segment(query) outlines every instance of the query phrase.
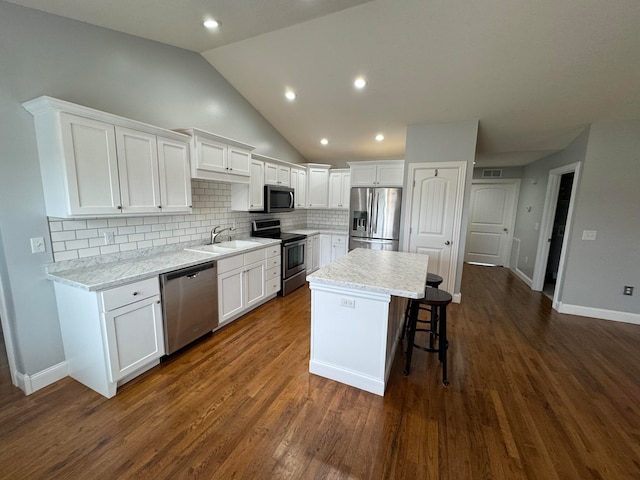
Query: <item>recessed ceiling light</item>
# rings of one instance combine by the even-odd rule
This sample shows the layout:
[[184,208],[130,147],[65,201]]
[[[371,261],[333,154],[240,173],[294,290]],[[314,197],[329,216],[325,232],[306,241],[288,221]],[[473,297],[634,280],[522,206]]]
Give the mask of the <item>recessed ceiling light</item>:
[[291,90],[287,90],[285,93],[285,97],[290,101],[292,101],[296,99],[296,93]]
[[382,134],[378,134],[375,136],[375,140],[379,142],[383,141],[384,139],[384,135]]
[[359,77],[354,80],[354,85],[357,89],[361,89],[365,87],[367,83],[365,79],[363,77]]
[[323,137],[320,141],[321,144],[325,146],[329,144],[328,139],[324,138]]
[[215,29],[219,27],[219,22],[216,22],[218,21],[211,19],[207,19],[209,20],[204,21],[203,25],[207,28],[210,29]]

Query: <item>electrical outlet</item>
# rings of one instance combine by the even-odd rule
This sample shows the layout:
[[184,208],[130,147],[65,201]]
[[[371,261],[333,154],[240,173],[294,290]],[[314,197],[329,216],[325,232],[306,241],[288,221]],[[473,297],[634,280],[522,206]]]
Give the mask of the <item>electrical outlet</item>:
[[355,300],[352,298],[348,298],[345,297],[341,298],[341,306],[351,308],[355,308]]
[[596,240],[597,236],[597,231],[591,230],[585,230],[583,231],[582,240],[586,240],[591,241]]
[[46,251],[44,239],[43,237],[33,237],[35,238],[30,238],[31,252],[35,254],[36,253],[43,253]]
[[111,245],[115,243],[115,233],[112,231],[106,231],[108,232],[104,232],[104,235],[105,245]]
[[625,295],[632,296],[633,294],[634,287],[632,286],[624,286],[623,295]]

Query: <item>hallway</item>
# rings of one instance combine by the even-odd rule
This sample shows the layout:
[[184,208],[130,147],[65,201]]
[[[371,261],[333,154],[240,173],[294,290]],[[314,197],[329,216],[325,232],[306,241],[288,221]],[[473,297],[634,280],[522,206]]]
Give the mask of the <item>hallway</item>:
[[2,389],[0,409],[0,478],[25,479],[135,478],[272,479],[481,479],[640,479],[640,373],[640,326],[559,314],[551,310],[549,298],[531,290],[507,269],[464,265],[462,305],[450,305],[450,387],[442,387],[436,356],[416,352],[410,377],[402,376],[403,354],[396,357],[384,398],[309,374],[309,289],[302,287],[287,297],[275,299],[225,328],[173,356],[154,369],[122,387],[115,398],[107,400],[68,378],[27,397]]

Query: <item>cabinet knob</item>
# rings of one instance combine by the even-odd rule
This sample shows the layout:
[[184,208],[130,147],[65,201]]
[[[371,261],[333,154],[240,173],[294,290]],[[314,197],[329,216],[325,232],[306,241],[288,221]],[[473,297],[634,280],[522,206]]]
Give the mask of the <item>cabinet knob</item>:
[[160,205],[159,205],[156,207],[160,209],[163,207]]
[[134,291],[133,294],[133,296],[137,296],[139,293],[140,292]]
[[156,303],[159,304],[161,303],[160,300],[157,300]]
[[120,210],[123,208],[121,207],[123,206],[119,205],[118,204],[117,209],[121,209]]

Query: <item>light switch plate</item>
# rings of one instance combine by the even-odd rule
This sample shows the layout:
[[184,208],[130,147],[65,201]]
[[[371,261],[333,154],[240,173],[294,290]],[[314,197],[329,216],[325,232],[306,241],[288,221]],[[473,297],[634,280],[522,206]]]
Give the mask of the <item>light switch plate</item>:
[[341,306],[351,308],[355,308],[355,299],[351,298],[343,297],[341,299]]
[[589,240],[591,241],[596,240],[597,236],[597,231],[591,230],[585,230],[583,231],[582,240]]
[[30,238],[31,252],[35,254],[36,253],[43,253],[46,251],[44,239],[43,237],[32,237],[34,238]]

